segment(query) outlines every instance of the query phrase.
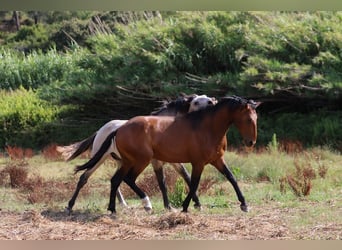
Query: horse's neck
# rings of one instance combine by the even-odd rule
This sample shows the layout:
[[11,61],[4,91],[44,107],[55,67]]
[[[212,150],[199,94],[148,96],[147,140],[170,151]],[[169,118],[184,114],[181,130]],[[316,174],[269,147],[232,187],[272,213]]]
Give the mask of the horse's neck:
[[163,110],[156,115],[158,116],[175,116],[173,117],[183,116],[185,113],[182,112],[177,110],[178,109],[170,108],[168,109]]
[[227,107],[222,107],[213,114],[212,124],[211,125],[213,128],[218,137],[218,138],[222,138],[227,132],[229,128],[232,124],[233,122],[233,118],[231,113],[228,109]]

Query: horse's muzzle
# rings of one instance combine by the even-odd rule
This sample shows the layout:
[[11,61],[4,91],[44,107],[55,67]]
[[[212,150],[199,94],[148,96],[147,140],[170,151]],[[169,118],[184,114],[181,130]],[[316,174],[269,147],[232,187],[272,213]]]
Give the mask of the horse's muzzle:
[[245,140],[244,143],[247,147],[251,147],[255,145],[256,141],[249,140]]

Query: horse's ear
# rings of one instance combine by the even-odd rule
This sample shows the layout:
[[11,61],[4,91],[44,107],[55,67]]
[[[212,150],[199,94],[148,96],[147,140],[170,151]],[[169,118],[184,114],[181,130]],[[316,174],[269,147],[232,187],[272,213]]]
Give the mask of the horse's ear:
[[256,101],[255,108],[256,108],[262,104],[262,102],[258,101],[257,103]]
[[216,105],[218,101],[215,97],[212,97],[211,100],[212,101],[214,105]]
[[190,102],[199,95],[195,94],[192,94],[187,96],[186,97],[186,101],[190,103]]

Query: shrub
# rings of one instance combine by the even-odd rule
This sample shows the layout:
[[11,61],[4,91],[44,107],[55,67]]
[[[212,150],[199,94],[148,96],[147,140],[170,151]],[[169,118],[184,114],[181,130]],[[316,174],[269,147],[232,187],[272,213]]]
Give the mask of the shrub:
[[54,43],[54,44],[58,50],[65,50],[70,47],[74,44],[76,44],[80,46],[84,46],[85,45],[85,41],[89,38],[90,34],[88,29],[88,25],[89,21],[85,20],[81,20],[74,18],[70,19],[72,20],[67,20],[63,21],[57,26],[56,31],[52,32],[50,36],[50,41]]
[[16,48],[21,51],[25,52],[29,52],[33,50],[35,50],[47,48],[47,46],[49,39],[49,33],[45,26],[41,25],[43,24],[37,24],[39,25],[29,26],[22,26],[20,30],[16,32],[14,36],[9,39],[8,39],[7,43],[12,45],[9,47]]
[[312,168],[310,164],[301,164],[297,161],[295,159],[294,163],[295,167],[295,171],[293,173],[289,174],[285,177],[283,177],[279,180],[280,182],[280,191],[285,194],[286,188],[287,183],[291,189],[296,196],[298,197],[307,196],[310,194],[312,187],[312,183],[311,181],[316,178],[316,174],[314,169]]
[[199,194],[203,194],[207,193],[207,192],[214,184],[218,182],[217,178],[211,177],[213,176],[209,176],[205,178],[204,178],[201,180],[198,188],[198,192]]
[[42,152],[44,158],[48,160],[52,160],[54,161],[59,160],[63,160],[63,159],[60,153],[56,150],[57,144],[53,143],[44,147],[41,152]]
[[178,178],[175,184],[174,189],[171,193],[170,191],[169,199],[171,204],[176,207],[181,207],[186,196],[185,191],[185,185],[183,179],[179,178]]
[[9,183],[12,188],[19,188],[24,186],[27,180],[28,176],[28,165],[25,161],[22,161],[18,162],[13,162],[6,166],[4,170],[2,170],[0,176],[2,177],[2,181],[1,182],[3,186],[5,183],[4,179],[5,179],[6,174],[7,176],[8,174],[10,183]]
[[26,89],[36,89],[41,86],[49,85],[55,82],[59,82],[67,79],[71,72],[77,71],[76,63],[81,56],[82,55],[77,53],[82,51],[80,50],[74,51],[74,53],[69,53],[61,54],[57,52],[56,48],[52,48],[44,53],[41,50],[33,51],[27,55],[11,50],[0,50],[0,89],[15,90],[23,86]]
[[324,179],[325,178],[328,171],[328,167],[325,165],[321,163],[319,163],[318,172],[319,176]]
[[29,148],[28,149],[24,149],[19,147],[11,146],[6,146],[5,149],[7,153],[13,161],[14,160],[22,160],[26,158],[32,158],[34,154],[33,150]]
[[58,114],[63,110],[63,108],[50,104],[46,101],[39,99],[37,95],[31,90],[24,90],[22,88],[14,92],[0,91],[0,104],[1,108],[0,113],[0,146],[3,147],[6,145],[16,145],[20,147],[37,147],[47,135],[47,131],[44,131],[44,127],[58,118]]

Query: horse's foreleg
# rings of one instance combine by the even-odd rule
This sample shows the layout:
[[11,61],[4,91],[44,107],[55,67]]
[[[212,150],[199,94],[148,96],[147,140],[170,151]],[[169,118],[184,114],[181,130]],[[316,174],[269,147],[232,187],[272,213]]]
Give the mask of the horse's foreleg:
[[[190,189],[191,181],[190,176],[186,169],[182,163],[171,163],[171,164],[174,168],[183,178],[187,184]],[[192,199],[194,202],[194,207],[200,209],[201,207],[201,205],[198,197],[195,192],[192,198]]]
[[191,179],[190,188],[189,192],[183,203],[183,208],[182,212],[187,212],[188,207],[191,199],[193,197],[197,190],[202,172],[204,167],[205,166],[201,164],[195,165],[193,163],[192,170]]
[[240,205],[241,210],[245,212],[248,212],[248,207],[245,201],[245,199],[240,189],[234,176],[231,171],[226,164],[222,158],[221,158],[215,162],[211,163],[216,168],[223,174],[232,185],[234,189],[241,204]]

